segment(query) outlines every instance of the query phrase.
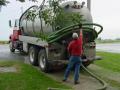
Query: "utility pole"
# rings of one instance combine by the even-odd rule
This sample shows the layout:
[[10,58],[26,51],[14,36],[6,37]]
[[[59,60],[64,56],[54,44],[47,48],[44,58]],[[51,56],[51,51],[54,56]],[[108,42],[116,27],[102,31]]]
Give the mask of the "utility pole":
[[87,6],[90,11],[91,11],[91,0],[87,0]]
[[0,13],[1,11],[2,6],[0,4]]

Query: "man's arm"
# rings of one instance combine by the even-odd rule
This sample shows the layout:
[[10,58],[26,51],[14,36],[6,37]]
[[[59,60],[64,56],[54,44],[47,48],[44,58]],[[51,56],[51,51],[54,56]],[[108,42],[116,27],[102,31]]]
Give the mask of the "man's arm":
[[81,54],[83,54],[83,33],[81,28],[80,33],[79,39],[80,47]]

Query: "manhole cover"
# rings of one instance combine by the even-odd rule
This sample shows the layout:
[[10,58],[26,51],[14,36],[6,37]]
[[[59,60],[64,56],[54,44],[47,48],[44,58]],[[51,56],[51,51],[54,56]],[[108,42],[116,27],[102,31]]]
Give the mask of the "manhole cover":
[[3,72],[17,72],[16,68],[14,67],[0,67],[0,73]]

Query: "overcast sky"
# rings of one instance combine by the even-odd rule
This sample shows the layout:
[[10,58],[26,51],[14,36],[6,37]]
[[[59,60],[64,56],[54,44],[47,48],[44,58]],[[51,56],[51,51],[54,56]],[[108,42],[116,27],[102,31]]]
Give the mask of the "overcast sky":
[[[103,39],[110,39],[108,38],[113,39],[120,38],[120,24],[119,26],[120,22],[120,0],[91,0],[92,2],[91,6],[92,5],[91,9],[94,22],[97,23],[101,24],[104,28],[103,32],[98,36],[102,38]],[[8,40],[9,36],[12,32],[13,31],[9,28],[8,24],[8,20],[11,19],[19,18],[21,14],[21,9],[19,8],[24,7],[24,10],[28,8],[30,6],[35,4],[29,2],[24,3],[16,2],[16,0],[10,0],[8,1],[12,2],[5,7],[2,7],[2,11],[0,13],[0,40]],[[85,0],[79,0],[82,1],[87,1]],[[41,2],[37,3],[40,4]],[[41,1],[43,0],[38,0]],[[36,2],[35,5],[36,4],[37,4]]]

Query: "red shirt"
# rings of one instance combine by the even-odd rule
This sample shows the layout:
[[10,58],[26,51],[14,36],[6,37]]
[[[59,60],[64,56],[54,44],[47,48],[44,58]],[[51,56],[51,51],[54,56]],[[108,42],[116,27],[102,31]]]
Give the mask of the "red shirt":
[[81,56],[82,52],[82,39],[80,38],[78,39],[76,39],[70,42],[67,49],[69,50],[67,51],[71,54],[69,55],[76,56]]

